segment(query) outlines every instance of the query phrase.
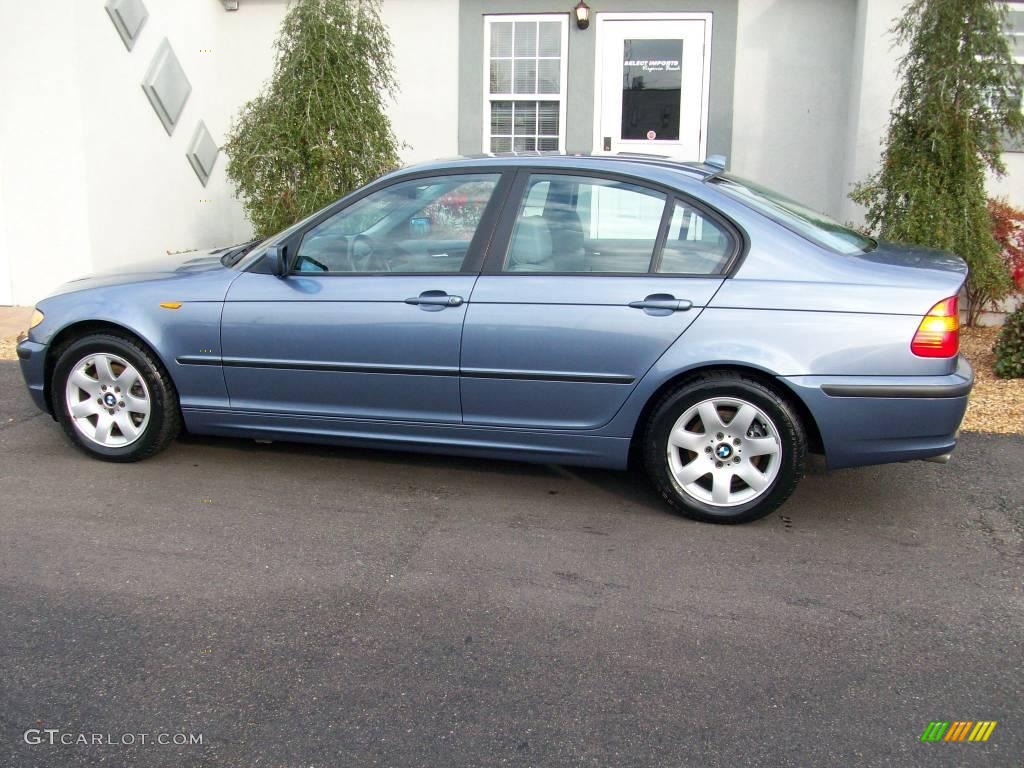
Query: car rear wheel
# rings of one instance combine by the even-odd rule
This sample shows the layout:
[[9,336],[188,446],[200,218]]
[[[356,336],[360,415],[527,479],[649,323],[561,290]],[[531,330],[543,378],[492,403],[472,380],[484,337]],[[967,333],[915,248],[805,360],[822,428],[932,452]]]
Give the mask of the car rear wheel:
[[109,334],[95,334],[75,340],[61,352],[54,369],[51,392],[57,417],[68,437],[87,454],[107,461],[132,462],[149,457],[163,449],[180,432],[181,420],[177,395],[168,375],[152,354],[133,339]]
[[791,495],[804,472],[806,436],[798,415],[784,399],[758,381],[733,373],[708,372],[666,394],[652,410],[644,440],[644,463],[653,483],[673,509],[690,518],[706,522],[737,523],[759,519],[776,509]]

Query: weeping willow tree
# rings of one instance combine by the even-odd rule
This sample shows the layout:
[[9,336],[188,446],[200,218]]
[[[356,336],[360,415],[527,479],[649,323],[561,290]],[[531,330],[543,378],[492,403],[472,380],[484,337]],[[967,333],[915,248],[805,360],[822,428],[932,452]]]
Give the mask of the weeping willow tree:
[[911,0],[893,29],[897,42],[907,48],[898,70],[902,80],[891,118],[880,170],[853,190],[850,198],[866,207],[868,228],[884,238],[954,251],[966,260],[970,268],[968,300],[977,295],[1000,297],[1010,291],[1010,280],[993,235],[985,188],[986,172],[1002,175],[1005,170],[1000,155],[1002,142],[1024,129],[1020,100],[1022,82],[1004,33],[1007,11],[1002,3],[986,0]]
[[391,43],[379,15],[379,0],[295,0],[288,9],[275,44],[276,58],[273,77],[256,98],[244,105],[231,128],[224,148],[228,159],[226,173],[232,181],[257,235],[269,235],[398,165],[397,143],[385,110],[385,100],[396,91]]

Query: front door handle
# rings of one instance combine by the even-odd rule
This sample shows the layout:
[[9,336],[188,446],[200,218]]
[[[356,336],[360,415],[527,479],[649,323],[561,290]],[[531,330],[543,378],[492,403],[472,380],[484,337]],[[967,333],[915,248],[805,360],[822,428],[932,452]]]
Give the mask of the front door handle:
[[404,302],[411,305],[418,305],[422,308],[429,311],[436,311],[448,307],[455,307],[460,306],[463,302],[462,297],[448,294],[444,291],[436,290],[422,292],[419,296],[407,298]]
[[692,301],[684,299],[677,299],[673,296],[669,294],[652,294],[641,300],[629,302],[629,307],[646,310],[659,310],[671,312],[680,311],[687,311],[693,307]]

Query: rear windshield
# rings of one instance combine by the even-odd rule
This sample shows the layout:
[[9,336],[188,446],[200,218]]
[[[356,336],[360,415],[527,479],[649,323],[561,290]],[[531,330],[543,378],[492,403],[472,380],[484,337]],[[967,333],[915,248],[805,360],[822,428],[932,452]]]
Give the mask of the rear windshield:
[[729,174],[722,174],[716,178],[716,183],[724,192],[816,244],[843,254],[860,254],[874,249],[878,244],[872,239],[796,202],[755,183]]

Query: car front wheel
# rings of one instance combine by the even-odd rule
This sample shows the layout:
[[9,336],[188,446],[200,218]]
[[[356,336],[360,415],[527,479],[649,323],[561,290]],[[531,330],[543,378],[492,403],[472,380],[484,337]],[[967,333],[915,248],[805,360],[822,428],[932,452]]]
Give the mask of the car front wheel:
[[690,518],[706,522],[739,523],[759,519],[776,509],[791,495],[804,472],[807,439],[799,418],[787,401],[756,380],[732,373],[712,372],[700,376],[665,395],[653,408],[644,439],[644,463],[653,483],[673,509]]
[[51,394],[58,419],[69,438],[81,449],[93,457],[116,462],[132,462],[147,458],[163,449],[180,431],[181,420],[176,391],[162,365],[151,353],[133,339],[111,334],[96,334],[77,339],[61,352],[54,369]]

